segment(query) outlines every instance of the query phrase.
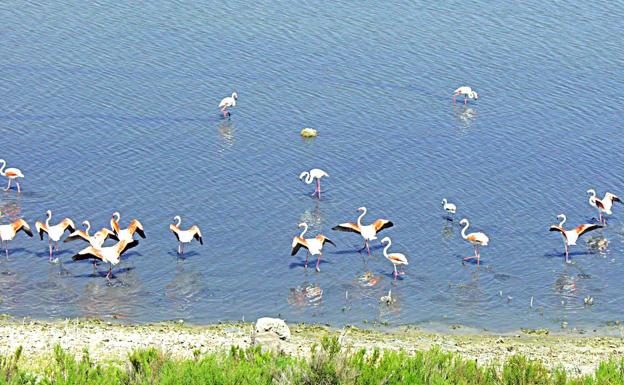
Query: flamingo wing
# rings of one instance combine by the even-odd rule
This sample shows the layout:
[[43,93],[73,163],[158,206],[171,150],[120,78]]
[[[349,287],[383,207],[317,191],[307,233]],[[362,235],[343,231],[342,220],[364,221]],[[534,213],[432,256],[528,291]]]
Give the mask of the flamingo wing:
[[43,223],[39,221],[36,221],[35,223],[35,227],[40,236],[40,239],[43,240],[43,234],[48,232],[48,230],[47,226]]
[[578,234],[579,237],[585,233],[599,228],[602,228],[603,226],[596,224],[582,224],[577,227],[573,230]]
[[292,245],[291,256],[292,256],[296,255],[299,250],[303,247],[303,248],[308,249],[307,242],[306,244],[305,240],[299,237],[294,237],[293,240]]
[[177,240],[180,241],[178,232],[179,230],[179,228],[173,224],[171,224],[170,223],[169,228],[176,237]]
[[549,229],[549,231],[557,231],[563,234],[564,238],[567,238],[565,231],[561,226],[557,225],[551,225]]
[[28,235],[29,237],[33,237],[33,233],[30,227],[25,220],[21,219],[19,219],[12,224],[13,228],[16,233],[20,231],[22,231]]
[[87,235],[85,231],[81,230],[77,230],[69,234],[67,238],[63,241],[64,243],[81,239],[87,242],[90,242],[89,236]]
[[190,228],[190,229],[194,234],[193,236],[196,240],[200,242],[201,245],[203,245],[203,241],[201,232],[198,226],[195,225]]
[[359,226],[356,224],[349,222],[345,223],[342,223],[332,228],[332,230],[347,232],[352,232],[356,233],[361,234],[361,230]]
[[117,245],[117,251],[120,256],[128,250],[138,245],[139,244],[139,240],[133,240],[129,242],[127,241],[120,241]]
[[373,224],[375,229],[377,233],[384,229],[389,228],[393,226],[393,222],[390,221],[385,219],[377,219]]
[[104,259],[99,250],[93,247],[94,246],[90,246],[80,251],[72,257],[72,260],[76,260],[95,259],[103,260]]
[[131,222],[129,227],[134,229],[133,230],[142,238],[145,239],[146,237],[142,224],[136,219],[133,219]]

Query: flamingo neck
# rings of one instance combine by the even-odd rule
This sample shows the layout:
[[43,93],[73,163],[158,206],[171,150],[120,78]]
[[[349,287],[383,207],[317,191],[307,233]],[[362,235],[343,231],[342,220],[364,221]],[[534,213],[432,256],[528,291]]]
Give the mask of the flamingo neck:
[[386,246],[384,247],[383,252],[384,256],[387,258],[388,258],[388,254],[387,252],[389,248],[391,245],[391,241],[392,240],[388,239],[388,242]]
[[3,158],[1,161],[0,159],[0,163],[2,163],[2,167],[0,167],[0,173],[1,175],[5,175],[4,170],[6,166],[6,162]]
[[86,227],[85,232],[88,237],[89,235],[89,233],[91,226],[89,221],[85,221],[85,225]]
[[299,237],[303,239],[304,235],[307,231],[308,230],[308,226],[307,223],[304,223],[303,226],[303,230],[300,234]]
[[357,225],[361,227],[362,226],[361,221],[366,214],[368,209],[364,208],[362,214],[358,217],[357,221]]
[[465,239],[467,239],[467,237],[466,233],[467,229],[469,226],[470,225],[468,221],[466,221],[466,223],[463,228],[461,232],[462,237]]
[[446,206],[448,202],[446,198],[444,198],[443,201],[442,200],[444,206]]
[[307,172],[303,172],[300,177],[303,178],[305,178],[304,181],[306,184],[310,184],[311,183],[313,178],[311,177],[310,173],[306,171]]
[[563,227],[563,225],[566,221],[567,220],[566,216],[562,214],[561,216],[562,218],[560,223],[559,224],[560,227]]
[[181,218],[180,216],[176,216],[175,219],[177,223],[176,222],[176,227],[180,227],[181,223]]
[[50,226],[49,223],[51,219],[52,215],[50,211],[48,211],[47,214],[46,222],[44,223],[46,223],[46,227],[49,227]]

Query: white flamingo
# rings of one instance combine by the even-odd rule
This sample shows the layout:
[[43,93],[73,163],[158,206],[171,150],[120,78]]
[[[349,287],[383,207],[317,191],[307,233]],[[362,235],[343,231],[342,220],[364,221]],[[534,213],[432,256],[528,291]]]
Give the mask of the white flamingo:
[[585,233],[603,227],[603,226],[596,224],[582,224],[571,230],[564,230],[563,225],[567,219],[564,214],[561,214],[556,217],[562,221],[557,225],[552,225],[548,231],[553,231],[560,232],[562,235],[564,243],[565,251],[566,262],[569,262],[569,246],[575,245],[579,237]]
[[384,237],[381,241],[382,244],[387,243],[384,248],[383,251],[384,256],[393,264],[394,270],[394,279],[396,280],[399,273],[397,271],[397,265],[408,265],[408,261],[406,256],[401,253],[392,253],[388,254],[387,252],[390,247],[392,243],[390,237]]
[[0,225],[0,243],[4,243],[7,261],[9,257],[8,242],[14,239],[14,238],[19,231],[23,231],[25,233],[30,237],[34,236],[28,223],[22,219],[18,219],[10,224]]
[[308,225],[304,222],[299,224],[298,227],[304,228],[300,235],[293,238],[292,245],[291,256],[294,256],[303,246],[307,251],[305,265],[303,265],[307,268],[309,256],[312,255],[312,256],[317,255],[316,271],[320,273],[320,260],[322,256],[322,251],[325,241],[335,246],[335,244],[329,239],[323,235],[318,235],[314,238],[305,239],[304,236],[308,229]]
[[175,224],[170,224],[169,228],[177,238],[179,244],[178,247],[178,254],[184,254],[183,243],[191,243],[194,238],[199,241],[201,245],[203,245],[203,241],[201,232],[198,226],[196,225],[191,226],[188,230],[181,230],[180,227],[181,221],[182,221],[180,216],[176,215],[174,218]]
[[219,107],[224,117],[229,116],[230,112],[226,109],[237,106],[236,105],[236,101],[238,97],[237,92],[232,92],[231,96],[223,98],[219,104]]
[[62,221],[55,225],[50,225],[50,221],[52,217],[52,213],[51,210],[46,210],[46,219],[45,223],[38,221],[35,222],[35,227],[39,234],[42,241],[44,232],[48,235],[49,243],[49,260],[52,261],[53,249],[52,243],[54,242],[57,253],[59,249],[58,242],[61,238],[66,230],[67,230],[71,233],[75,231],[75,226],[73,221],[68,218],[64,218]]
[[80,260],[89,259],[100,260],[106,263],[109,263],[109,270],[106,277],[109,281],[112,275],[112,266],[117,265],[120,261],[120,256],[127,250],[136,246],[139,242],[136,240],[121,240],[114,246],[97,248],[92,246],[87,247],[72,257],[73,260]]
[[596,191],[594,189],[590,189],[586,191],[590,195],[589,200],[589,204],[597,209],[599,213],[599,222],[606,226],[606,217],[604,214],[608,215],[612,215],[612,207],[614,202],[618,202],[622,203],[619,197],[609,192],[606,192],[603,198],[599,199],[596,195]]
[[2,167],[0,167],[0,175],[6,176],[9,182],[5,191],[9,191],[11,184],[11,180],[15,180],[17,187],[18,192],[21,192],[21,189],[18,178],[25,178],[21,170],[17,168],[8,168],[5,170],[6,165],[6,161],[4,159],[0,159],[0,163],[2,163]]
[[349,222],[340,224],[332,228],[333,230],[358,233],[365,239],[365,247],[370,256],[370,241],[377,239],[377,233],[386,228],[390,228],[394,225],[390,220],[384,219],[378,219],[370,225],[362,225],[361,222],[362,218],[366,215],[367,211],[366,207],[361,207],[356,210],[363,212],[358,218],[356,224]]
[[465,261],[473,259],[477,259],[477,265],[479,266],[480,262],[480,258],[479,245],[487,246],[489,242],[488,236],[482,232],[474,232],[466,235],[466,231],[470,224],[468,220],[464,218],[460,221],[460,225],[465,225],[461,231],[462,238],[473,244],[474,248],[475,255],[468,257],[462,259]]
[[443,209],[447,212],[451,214],[455,214],[457,209],[456,205],[452,203],[449,203],[445,197],[442,201]]
[[299,179],[304,181],[307,184],[311,184],[316,179],[316,187],[314,192],[311,196],[318,195],[319,200],[321,197],[321,178],[330,176],[324,171],[318,168],[314,168],[309,171],[304,171],[299,175]]
[[460,95],[464,95],[464,104],[468,104],[467,103],[468,98],[476,100],[478,100],[478,96],[477,92],[471,89],[471,87],[465,86],[461,86],[454,91],[453,96],[453,103],[456,103],[456,97]]

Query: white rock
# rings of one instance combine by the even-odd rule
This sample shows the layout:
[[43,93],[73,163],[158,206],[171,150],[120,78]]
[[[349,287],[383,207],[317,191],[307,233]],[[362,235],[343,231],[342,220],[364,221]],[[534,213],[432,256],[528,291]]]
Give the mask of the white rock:
[[284,320],[280,319],[267,317],[262,317],[264,318],[259,318],[256,322],[256,332],[258,333],[271,332],[276,334],[279,339],[286,340],[290,340],[291,334],[289,328]]

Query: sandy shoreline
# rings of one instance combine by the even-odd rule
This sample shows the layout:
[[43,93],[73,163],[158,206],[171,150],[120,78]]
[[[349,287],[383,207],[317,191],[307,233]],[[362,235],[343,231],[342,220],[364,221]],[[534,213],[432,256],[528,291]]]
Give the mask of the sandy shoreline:
[[336,329],[315,325],[289,324],[292,336],[288,342],[254,335],[254,325],[250,323],[238,323],[195,326],[172,322],[144,325],[128,325],[77,319],[53,322],[25,320],[19,321],[9,319],[0,321],[0,354],[8,354],[23,346],[23,364],[36,366],[45,361],[57,344],[79,357],[86,347],[92,358],[100,362],[124,360],[131,350],[154,347],[178,358],[192,358],[194,354],[227,350],[232,346],[249,347],[256,343],[298,356],[308,355],[311,344],[319,341],[324,336],[333,335],[339,337],[343,345],[355,349],[365,348],[400,349],[410,352],[429,349],[437,345],[444,351],[460,353],[465,359],[475,359],[482,364],[500,361],[513,354],[521,354],[531,359],[541,360],[548,367],[562,367],[571,374],[584,374],[593,372],[600,362],[611,358],[624,356],[624,339],[617,337],[550,335],[537,335],[521,332],[503,335],[463,334],[449,334],[428,332],[410,327],[403,327],[384,332],[352,328]]

